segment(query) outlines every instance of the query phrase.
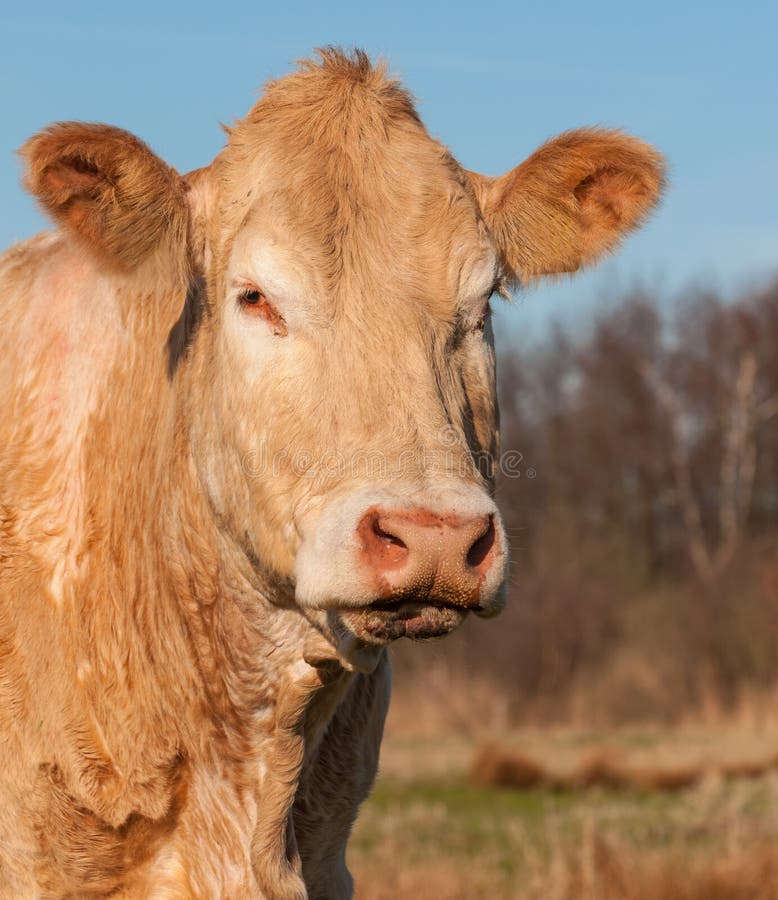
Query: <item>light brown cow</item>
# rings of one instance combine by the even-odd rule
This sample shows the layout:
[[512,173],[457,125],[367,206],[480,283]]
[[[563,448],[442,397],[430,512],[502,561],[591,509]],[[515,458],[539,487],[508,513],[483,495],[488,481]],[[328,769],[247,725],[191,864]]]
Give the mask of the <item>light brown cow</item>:
[[496,180],[465,171],[425,131],[406,92],[364,57],[329,51],[268,88],[209,167],[181,177],[136,138],[112,127],[69,123],[52,126],[25,144],[26,184],[60,228],[13,248],[0,260],[0,792],[0,893],[1,897],[338,898],[352,895],[344,847],[357,809],[373,782],[389,689],[386,645],[394,638],[442,636],[472,611],[485,616],[500,610],[506,551],[488,464],[497,442],[488,300],[494,291],[550,273],[573,271],[614,247],[654,206],[662,185],[662,162],[655,150],[617,131],[581,130],[553,139],[517,168]]

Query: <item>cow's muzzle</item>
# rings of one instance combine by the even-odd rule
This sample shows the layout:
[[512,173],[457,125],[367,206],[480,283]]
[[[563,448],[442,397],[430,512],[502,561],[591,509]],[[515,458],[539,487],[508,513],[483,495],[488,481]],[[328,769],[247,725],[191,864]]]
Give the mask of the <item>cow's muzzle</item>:
[[408,509],[388,510],[374,506],[365,513],[357,527],[362,564],[374,585],[375,601],[369,605],[376,611],[399,612],[421,605],[461,612],[485,612],[481,602],[483,585],[499,554],[497,533],[493,514],[467,516],[435,513],[424,509]]
[[416,501],[393,490],[367,490],[333,500],[304,535],[297,560],[296,600],[303,610],[327,612],[334,631],[341,635],[344,647],[382,646],[401,637],[420,639],[444,636],[455,629],[471,613],[484,617],[496,615],[505,604],[504,583],[507,565],[507,539],[497,510],[491,498],[473,485],[432,494],[428,503]]

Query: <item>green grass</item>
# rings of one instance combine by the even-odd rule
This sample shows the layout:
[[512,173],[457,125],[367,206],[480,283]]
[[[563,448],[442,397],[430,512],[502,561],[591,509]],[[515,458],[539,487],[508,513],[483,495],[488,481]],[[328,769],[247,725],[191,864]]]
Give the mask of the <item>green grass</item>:
[[386,865],[397,859],[405,865],[431,864],[487,867],[500,882],[512,883],[523,868],[544,865],[562,849],[579,847],[587,829],[594,829],[636,848],[658,850],[672,848],[692,852],[714,848],[734,834],[778,838],[778,786],[771,777],[747,781],[709,783],[674,795],[634,791],[595,790],[579,792],[536,789],[523,791],[482,788],[470,784],[464,776],[409,780],[392,776],[381,778],[359,817],[350,846],[350,858],[363,866]]

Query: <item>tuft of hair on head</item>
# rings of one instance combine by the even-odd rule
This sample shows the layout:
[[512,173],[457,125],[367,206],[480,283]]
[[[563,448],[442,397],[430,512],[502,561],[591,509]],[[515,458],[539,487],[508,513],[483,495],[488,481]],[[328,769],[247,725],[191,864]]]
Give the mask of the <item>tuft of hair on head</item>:
[[407,117],[420,122],[411,94],[401,86],[399,79],[389,75],[387,64],[382,59],[374,64],[363,50],[355,48],[349,52],[335,45],[315,49],[315,57],[297,60],[297,70],[267,83],[263,95],[242,122],[238,122],[236,130],[239,134],[243,125],[251,125],[280,110],[289,118],[289,124],[299,116],[309,123],[319,117],[323,123],[332,124],[333,117],[341,117],[349,108],[350,99],[359,96],[363,99],[369,98],[383,114],[395,119]]
[[319,60],[304,59],[297,62],[301,69],[309,71],[317,68],[329,74],[361,82],[368,82],[376,72],[384,78],[386,69],[384,64],[380,63],[374,68],[369,57],[365,51],[355,47],[350,52],[333,44],[314,49]]

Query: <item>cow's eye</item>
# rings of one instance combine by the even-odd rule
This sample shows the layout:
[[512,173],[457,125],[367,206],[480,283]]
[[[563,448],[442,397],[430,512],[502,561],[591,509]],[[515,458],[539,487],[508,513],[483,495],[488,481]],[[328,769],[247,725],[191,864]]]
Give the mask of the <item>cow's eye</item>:
[[242,304],[255,305],[259,303],[262,297],[261,292],[257,289],[245,289],[240,295],[240,300]]
[[278,310],[267,298],[260,289],[252,286],[248,286],[241,289],[238,295],[238,300],[243,311],[249,316],[262,319],[268,323],[273,334],[277,336],[286,336],[288,332],[285,320]]

